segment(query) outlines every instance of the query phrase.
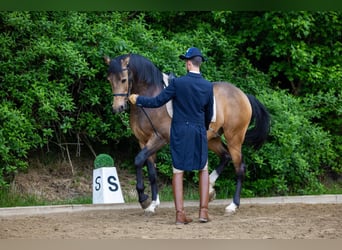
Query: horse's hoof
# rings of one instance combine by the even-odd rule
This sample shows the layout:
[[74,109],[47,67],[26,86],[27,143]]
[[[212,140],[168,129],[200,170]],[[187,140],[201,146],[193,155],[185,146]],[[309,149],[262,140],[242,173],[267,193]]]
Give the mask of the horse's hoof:
[[148,197],[147,199],[141,202],[140,203],[140,204],[142,208],[143,210],[144,208],[144,210],[150,206],[151,202],[151,201]]
[[226,215],[230,215],[234,214],[237,210],[238,207],[233,201],[230,205],[225,208],[225,213]]
[[160,204],[159,200],[155,201],[152,201],[150,205],[144,210],[145,212],[145,214],[150,215],[154,214],[156,210],[156,209],[159,205]]

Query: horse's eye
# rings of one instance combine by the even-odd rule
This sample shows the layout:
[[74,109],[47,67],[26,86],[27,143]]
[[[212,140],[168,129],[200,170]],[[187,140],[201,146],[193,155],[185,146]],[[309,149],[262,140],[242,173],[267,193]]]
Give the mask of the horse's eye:
[[126,79],[122,79],[121,82],[124,83],[126,82]]

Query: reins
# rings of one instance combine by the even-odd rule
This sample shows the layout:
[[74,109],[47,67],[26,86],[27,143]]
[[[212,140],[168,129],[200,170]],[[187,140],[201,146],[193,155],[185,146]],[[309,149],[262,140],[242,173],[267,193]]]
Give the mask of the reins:
[[157,131],[152,122],[152,121],[146,112],[144,108],[145,107],[141,107],[140,105],[140,107],[147,118],[155,134],[161,139],[162,139],[159,135],[158,131]]

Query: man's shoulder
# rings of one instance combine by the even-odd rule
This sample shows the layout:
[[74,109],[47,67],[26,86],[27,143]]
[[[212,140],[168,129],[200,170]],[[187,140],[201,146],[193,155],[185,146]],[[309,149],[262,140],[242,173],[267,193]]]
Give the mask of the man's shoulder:
[[181,82],[186,81],[190,78],[186,75],[178,77],[177,77],[172,80],[175,82]]
[[206,79],[200,74],[188,73],[188,74],[174,78],[174,82],[189,82],[190,80],[192,81],[201,82],[207,84],[211,86],[213,83]]

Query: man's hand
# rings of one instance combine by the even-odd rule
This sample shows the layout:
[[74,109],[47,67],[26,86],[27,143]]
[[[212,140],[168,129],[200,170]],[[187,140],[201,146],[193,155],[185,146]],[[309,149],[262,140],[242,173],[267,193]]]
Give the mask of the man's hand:
[[136,94],[132,94],[129,96],[129,100],[132,104],[136,104],[136,102],[138,95]]

